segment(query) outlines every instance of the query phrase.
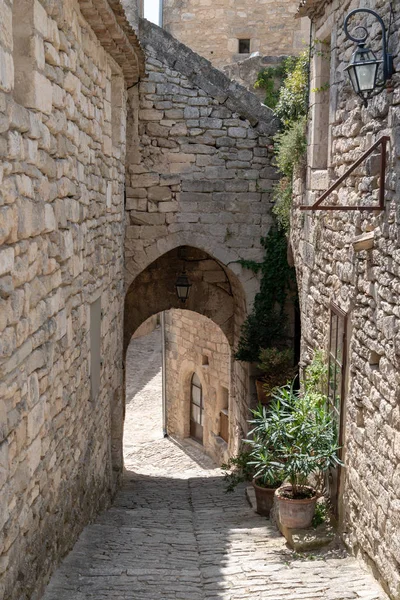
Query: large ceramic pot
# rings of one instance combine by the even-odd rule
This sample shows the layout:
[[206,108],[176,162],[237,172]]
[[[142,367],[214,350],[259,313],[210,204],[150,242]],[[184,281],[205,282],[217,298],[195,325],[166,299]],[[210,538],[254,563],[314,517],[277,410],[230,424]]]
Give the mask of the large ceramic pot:
[[263,487],[257,484],[257,480],[253,479],[252,484],[254,488],[255,492],[256,500],[256,512],[263,516],[269,517],[274,502],[274,498],[276,487],[270,488]]
[[306,488],[314,493],[311,497],[303,499],[292,499],[284,496],[284,491],[291,490],[291,486],[282,486],[275,491],[275,498],[279,513],[279,520],[282,525],[294,529],[301,529],[310,527],[314,515],[317,498],[315,491],[311,488]]

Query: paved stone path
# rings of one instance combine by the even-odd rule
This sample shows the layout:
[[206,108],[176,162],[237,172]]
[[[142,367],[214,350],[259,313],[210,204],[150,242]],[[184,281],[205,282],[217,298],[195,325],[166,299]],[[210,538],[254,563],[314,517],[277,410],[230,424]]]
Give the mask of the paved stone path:
[[315,555],[313,560],[298,556],[286,548],[284,540],[267,520],[255,514],[246,503],[242,488],[231,495],[224,495],[220,472],[197,444],[186,441],[181,444],[162,437],[160,356],[159,347],[160,335],[157,331],[146,338],[135,340],[130,349],[129,360],[125,446],[127,472],[124,488],[120,491],[112,508],[100,515],[96,522],[85,529],[76,545],[52,579],[45,595],[44,600],[300,600],[343,600],[359,598],[365,600],[388,600],[376,581],[340,549]]

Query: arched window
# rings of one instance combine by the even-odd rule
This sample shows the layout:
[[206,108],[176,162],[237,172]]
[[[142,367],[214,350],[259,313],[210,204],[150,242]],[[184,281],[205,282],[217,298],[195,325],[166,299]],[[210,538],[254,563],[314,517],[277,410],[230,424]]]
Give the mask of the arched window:
[[190,436],[202,444],[203,442],[203,425],[204,411],[202,387],[200,380],[196,373],[194,373],[191,380],[191,395],[190,418]]

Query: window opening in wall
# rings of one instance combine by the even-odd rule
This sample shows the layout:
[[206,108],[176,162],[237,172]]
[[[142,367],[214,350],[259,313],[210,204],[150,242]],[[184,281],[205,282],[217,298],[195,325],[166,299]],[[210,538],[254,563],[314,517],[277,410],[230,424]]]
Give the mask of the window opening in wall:
[[161,27],[163,26],[162,11],[163,13],[163,0],[144,0],[143,10],[143,14],[144,18],[157,25]]
[[200,380],[196,373],[194,373],[191,380],[191,399],[190,422],[190,436],[201,444],[203,443],[203,431],[204,413],[204,409],[202,387]]
[[227,444],[229,440],[229,392],[227,388],[221,386],[222,408],[220,414],[220,431],[219,435]]
[[90,371],[91,393],[91,399],[95,399],[99,391],[100,387],[101,355],[101,297],[100,297],[90,305]]
[[208,366],[209,364],[209,357],[207,355],[203,355],[202,358],[202,365],[204,366]]
[[250,39],[239,39],[238,42],[238,50],[239,54],[249,54],[250,52]]
[[313,63],[313,78],[311,82],[312,100],[312,134],[311,144],[312,148],[311,167],[318,169],[327,169],[328,164],[329,146],[329,125],[330,103],[330,82],[331,60],[331,39],[330,36],[324,40],[316,40],[314,48]]
[[[346,346],[347,342],[346,336],[347,322],[347,315],[336,305],[332,303],[330,314],[330,325],[328,359],[328,401],[330,410],[336,423],[338,444],[342,447],[343,439],[343,411],[345,391]],[[335,513],[337,514],[338,508],[338,498],[341,468],[338,467],[329,471],[327,478],[327,487]],[[343,450],[339,450],[340,458]]]

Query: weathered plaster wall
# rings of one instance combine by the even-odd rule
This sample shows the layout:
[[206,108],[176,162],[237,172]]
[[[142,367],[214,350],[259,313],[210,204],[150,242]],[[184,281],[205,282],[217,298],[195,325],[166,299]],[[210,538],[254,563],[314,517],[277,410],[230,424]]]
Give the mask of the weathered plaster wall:
[[217,325],[205,317],[190,311],[177,309],[166,312],[165,320],[166,330],[166,387],[168,426],[168,433],[174,437],[183,438],[190,436],[190,402],[191,380],[194,371],[201,380],[204,405],[204,423],[203,440],[204,450],[219,464],[227,460],[229,455],[228,445],[220,436],[220,412],[225,406],[224,387],[229,393],[230,381],[230,349],[227,339]]
[[[110,406],[116,394],[122,394],[122,367],[123,213],[126,101],[124,78],[130,86],[138,79],[137,41],[117,6],[115,14],[104,0],[49,2],[14,0],[0,4],[1,33],[0,38],[0,180],[0,596],[3,600],[37,598],[57,561],[70,549],[82,527],[109,502],[114,485],[110,456]],[[100,296],[103,315],[101,322],[101,387],[96,397],[91,397],[90,370],[90,304]],[[108,52],[101,46],[106,31]]]
[[218,68],[244,58],[250,54],[239,54],[239,39],[250,39],[250,53],[259,52],[264,55],[276,56],[297,54],[308,42],[308,26],[307,19],[295,19],[298,5],[297,0],[279,0],[267,3],[263,0],[255,0],[251,2],[223,0],[187,0],[183,2],[175,0],[165,0],[163,4],[163,25],[165,30],[199,54],[211,61],[214,66]]
[[[400,378],[400,285],[399,210],[400,103],[399,74],[393,77],[393,90],[384,92],[369,102],[368,107],[362,107],[343,71],[353,50],[353,44],[345,39],[342,25],[344,16],[355,3],[329,3],[314,14],[315,26],[314,37],[323,40],[331,35],[330,121],[327,170],[308,167],[306,177],[297,179],[295,189],[297,196],[292,225],[292,240],[299,284],[302,320],[302,358],[306,363],[314,347],[327,349],[329,330],[329,305],[332,300],[349,314],[347,388],[345,411],[345,464],[343,484],[342,528],[346,542],[357,553],[362,553],[388,588],[393,598],[400,599]],[[390,136],[389,160],[385,178],[385,210],[381,213],[367,213],[362,211],[302,213],[297,208],[300,203],[310,204],[376,140],[383,134]],[[376,201],[379,182],[379,160],[377,152],[347,180],[347,184],[329,198],[329,204],[353,204]],[[318,128],[328,125],[318,121],[318,92],[311,95],[311,115],[308,164],[313,165],[313,153],[318,152]],[[395,68],[399,72],[398,37],[400,14],[397,10],[395,14],[391,46],[395,59]],[[373,239],[371,249],[357,251],[354,245],[356,236],[370,231]],[[372,19],[367,19],[367,27],[372,36],[372,47],[379,48],[380,37]],[[368,4],[385,18],[387,26],[388,3],[379,0]],[[318,82],[318,59],[318,55],[313,62],[313,81]]]

